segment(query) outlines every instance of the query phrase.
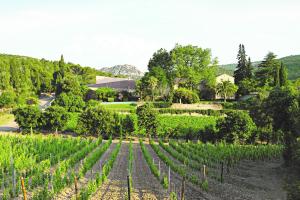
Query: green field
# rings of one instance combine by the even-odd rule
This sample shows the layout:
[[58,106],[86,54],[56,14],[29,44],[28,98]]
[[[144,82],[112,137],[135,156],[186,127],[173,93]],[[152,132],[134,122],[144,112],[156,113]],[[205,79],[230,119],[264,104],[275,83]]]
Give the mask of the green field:
[[134,111],[136,109],[137,105],[138,104],[133,103],[125,104],[119,104],[116,103],[112,104],[101,104],[101,105],[110,110],[124,112],[128,111],[126,112]]
[[159,126],[159,132],[162,133],[170,131],[175,130],[179,131],[179,134],[185,135],[188,131],[192,131],[193,133],[197,133],[200,131],[205,129],[205,127],[211,126],[215,127],[217,118],[219,117],[211,116],[188,116],[180,115],[182,116],[170,115],[160,115],[158,116]]

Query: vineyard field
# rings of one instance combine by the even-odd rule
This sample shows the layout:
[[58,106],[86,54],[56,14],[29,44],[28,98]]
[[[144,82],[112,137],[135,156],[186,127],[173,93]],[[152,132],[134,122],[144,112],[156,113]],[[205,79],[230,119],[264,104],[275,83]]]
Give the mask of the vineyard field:
[[[25,188],[27,199],[54,199],[58,200],[71,199],[128,199],[128,195],[133,199],[180,199],[182,194],[187,199],[273,199],[278,196],[282,197],[285,193],[281,188],[281,180],[278,176],[282,162],[281,155],[283,147],[279,145],[237,145],[221,143],[217,144],[204,144],[200,142],[184,142],[177,140],[170,140],[167,144],[158,139],[154,140],[132,138],[128,140],[104,140],[100,138],[87,138],[53,135],[6,135],[0,135],[0,199],[23,199]],[[24,181],[24,188],[22,187],[21,176]]]
[[205,129],[206,127],[210,126],[215,127],[217,118],[219,117],[211,116],[195,116],[165,115],[160,115],[159,114],[158,119],[160,125],[159,128],[162,133],[171,129],[177,129],[178,132],[183,134],[189,131],[196,132],[198,132]]

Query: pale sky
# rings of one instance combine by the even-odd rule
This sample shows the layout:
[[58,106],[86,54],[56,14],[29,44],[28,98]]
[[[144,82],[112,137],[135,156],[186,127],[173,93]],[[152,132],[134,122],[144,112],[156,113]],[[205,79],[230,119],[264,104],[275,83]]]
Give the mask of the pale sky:
[[211,49],[213,57],[218,57],[219,63],[223,64],[235,62],[239,43],[243,43],[246,49],[246,53],[251,56],[252,60],[261,60],[271,50],[280,57],[291,55],[300,54],[300,0],[180,0],[75,0],[0,0],[0,53],[15,54],[55,60],[59,60],[60,54],[64,54],[65,60],[85,66],[89,66],[98,68],[120,64],[131,64],[137,66],[141,71],[146,71],[148,62],[153,53],[160,48],[172,49],[176,43],[184,45],[190,44]]

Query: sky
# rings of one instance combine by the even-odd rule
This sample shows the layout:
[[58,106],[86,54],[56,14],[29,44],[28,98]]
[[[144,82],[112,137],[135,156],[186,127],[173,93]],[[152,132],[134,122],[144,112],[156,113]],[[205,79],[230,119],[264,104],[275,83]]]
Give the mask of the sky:
[[36,0],[0,0],[0,53],[14,54],[56,60],[63,54],[66,61],[92,67],[98,68],[123,64],[131,64],[143,71],[147,71],[147,63],[155,51],[161,48],[171,50],[177,43],[183,45],[191,44],[203,48],[210,48],[213,57],[217,57],[220,64],[235,63],[239,44],[244,43],[247,53],[253,61],[262,60],[270,50],[280,57],[300,54],[300,0],[188,0],[57,0],[46,1]]

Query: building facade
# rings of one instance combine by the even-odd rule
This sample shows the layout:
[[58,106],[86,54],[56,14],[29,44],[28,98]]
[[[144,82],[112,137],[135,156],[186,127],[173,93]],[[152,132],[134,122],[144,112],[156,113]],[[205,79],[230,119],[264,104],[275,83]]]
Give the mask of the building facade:
[[93,90],[97,90],[99,88],[107,87],[112,88],[118,91],[123,91],[134,92],[136,87],[136,83],[135,80],[130,79],[126,78],[104,77],[106,76],[96,76],[96,83],[94,84],[89,84],[88,87]]

